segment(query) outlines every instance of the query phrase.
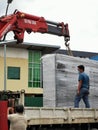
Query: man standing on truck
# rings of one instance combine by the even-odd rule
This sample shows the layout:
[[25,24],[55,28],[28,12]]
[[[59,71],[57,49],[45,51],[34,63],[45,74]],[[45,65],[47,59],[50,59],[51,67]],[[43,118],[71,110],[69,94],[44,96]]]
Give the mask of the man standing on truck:
[[83,65],[79,65],[78,67],[77,65],[79,73],[78,82],[78,86],[77,93],[75,97],[74,106],[75,108],[79,108],[79,103],[81,100],[82,98],[85,104],[85,107],[88,108],[90,108],[89,99],[88,97],[89,93],[89,76],[83,71],[85,71],[85,67]]

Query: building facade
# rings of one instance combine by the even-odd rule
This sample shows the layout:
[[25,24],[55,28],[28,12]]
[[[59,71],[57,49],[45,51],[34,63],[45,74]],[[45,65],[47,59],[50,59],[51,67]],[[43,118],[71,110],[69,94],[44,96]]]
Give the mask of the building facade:
[[0,90],[4,90],[4,82],[6,82],[6,90],[14,91],[18,91],[25,90],[25,105],[28,106],[43,106],[43,89],[42,85],[43,81],[42,82],[41,64],[41,60],[40,60],[43,55],[51,53],[60,48],[58,47],[60,46],[54,46],[35,44],[26,43],[20,44],[13,43],[9,43],[7,44],[6,45],[6,81],[4,81],[5,76],[4,67],[4,47],[2,44],[0,47]]

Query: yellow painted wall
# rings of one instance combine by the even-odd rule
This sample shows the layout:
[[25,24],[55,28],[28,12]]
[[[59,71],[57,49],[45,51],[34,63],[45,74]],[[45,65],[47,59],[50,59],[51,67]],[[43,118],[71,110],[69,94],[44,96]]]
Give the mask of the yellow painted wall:
[[[25,90],[25,93],[40,94],[42,94],[43,93],[43,89],[41,88],[29,88],[28,85],[28,59],[20,58],[13,58],[7,57],[6,62],[6,66],[19,67],[20,67],[20,80],[7,79],[6,82],[6,86],[7,90],[15,91],[23,89]],[[4,90],[4,58],[2,57],[0,57],[0,90]]]
[[7,79],[7,89],[14,90],[21,90],[22,88],[25,89],[26,89],[26,88],[28,85],[28,68],[27,59],[23,59],[11,58],[7,58],[6,64],[8,65],[6,66],[19,67],[20,67],[20,80]]

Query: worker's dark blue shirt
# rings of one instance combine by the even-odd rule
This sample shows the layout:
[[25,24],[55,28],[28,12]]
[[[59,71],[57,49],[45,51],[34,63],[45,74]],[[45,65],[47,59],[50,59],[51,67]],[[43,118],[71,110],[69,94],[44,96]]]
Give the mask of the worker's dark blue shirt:
[[89,89],[89,76],[83,72],[78,74],[80,75],[79,76],[78,81],[82,80],[82,84],[81,88],[85,88]]

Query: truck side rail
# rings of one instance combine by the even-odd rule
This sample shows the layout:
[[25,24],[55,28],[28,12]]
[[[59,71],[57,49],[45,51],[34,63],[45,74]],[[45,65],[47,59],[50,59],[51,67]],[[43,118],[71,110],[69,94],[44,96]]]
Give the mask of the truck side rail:
[[91,109],[83,108],[50,108],[40,107],[42,108],[35,107],[31,108],[33,107],[25,107],[25,114],[27,115],[28,119],[28,125],[46,125],[61,124],[72,124],[87,123],[97,123],[98,121],[98,109],[89,108]]

